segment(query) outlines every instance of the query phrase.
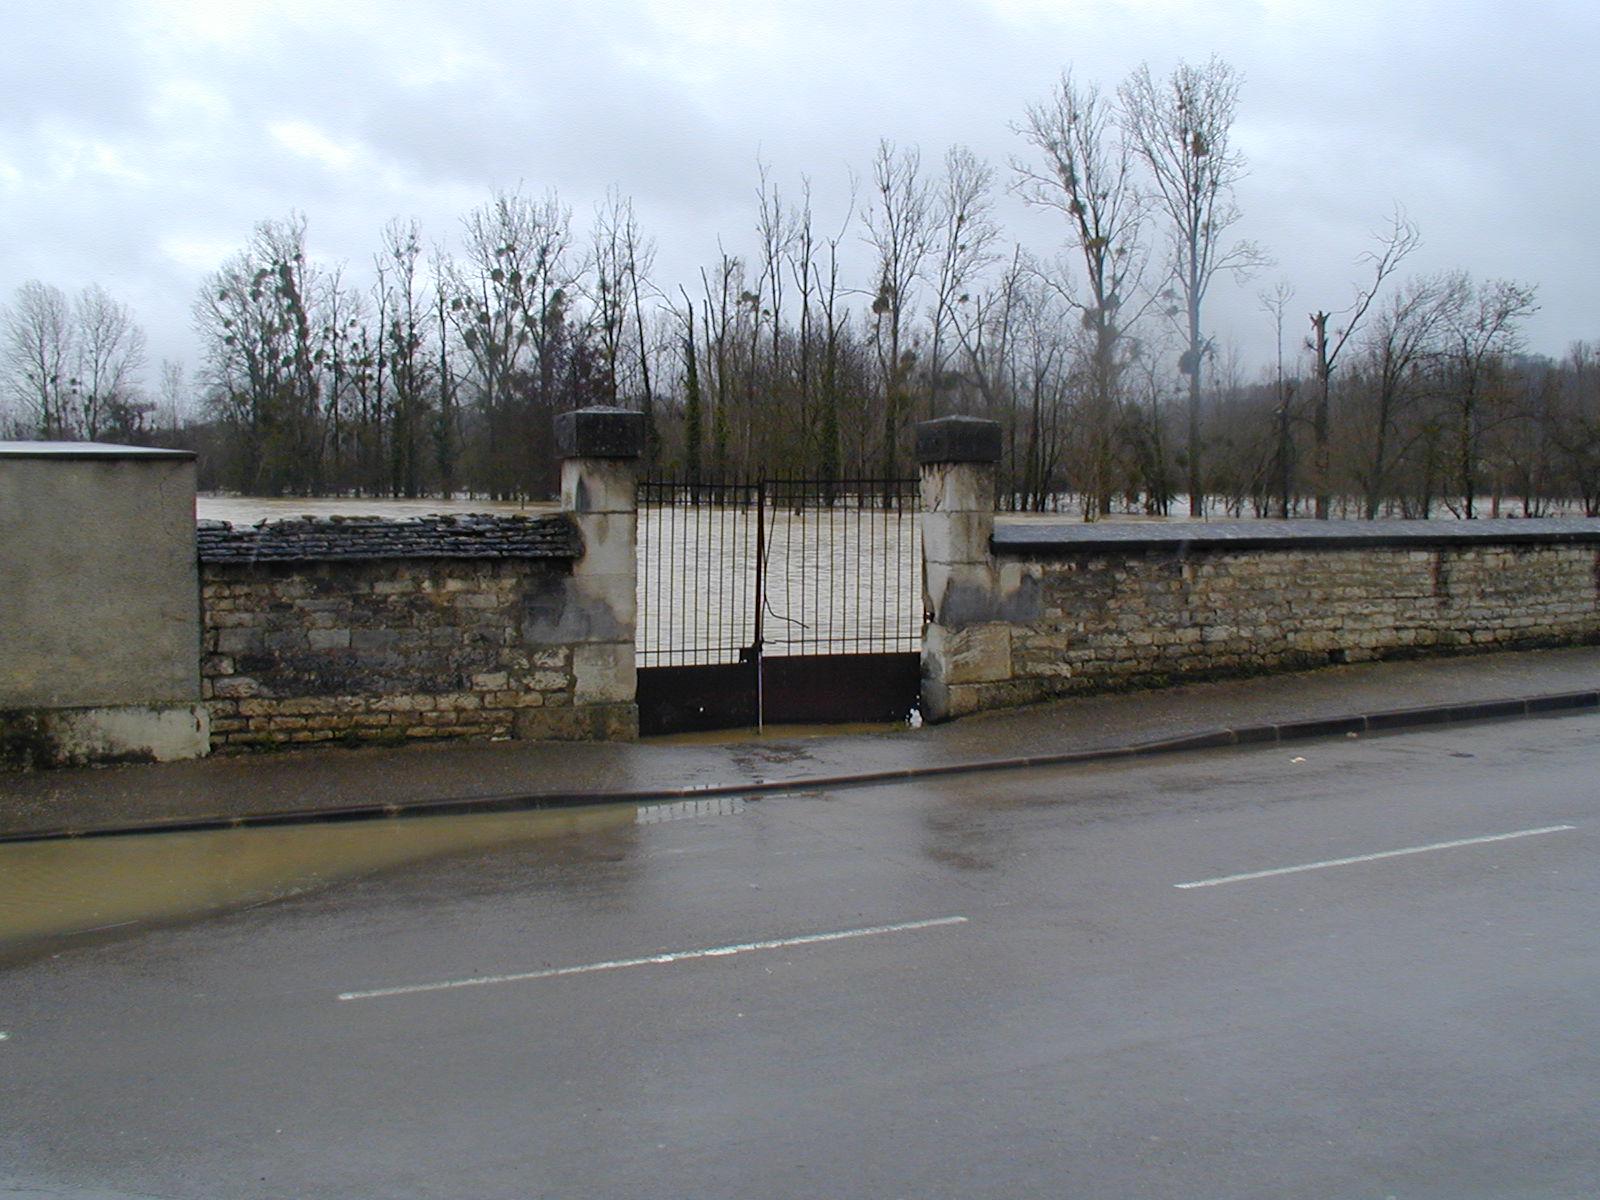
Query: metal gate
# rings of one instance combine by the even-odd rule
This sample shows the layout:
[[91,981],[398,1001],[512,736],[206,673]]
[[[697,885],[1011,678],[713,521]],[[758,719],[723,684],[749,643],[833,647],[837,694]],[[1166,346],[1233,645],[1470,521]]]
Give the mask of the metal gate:
[[918,701],[922,621],[919,483],[914,479],[692,481],[647,479],[639,487],[638,606],[636,656],[641,733],[651,734],[785,723],[902,720]]

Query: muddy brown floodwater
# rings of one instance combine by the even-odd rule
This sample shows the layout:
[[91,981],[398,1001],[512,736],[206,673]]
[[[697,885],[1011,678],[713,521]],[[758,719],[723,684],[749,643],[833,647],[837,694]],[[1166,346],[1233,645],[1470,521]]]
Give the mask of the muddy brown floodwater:
[[0,845],[0,962],[27,954],[50,940],[182,919],[277,900],[375,872],[442,856],[669,819],[660,806],[608,805],[589,809],[386,819],[344,823],[53,840]]

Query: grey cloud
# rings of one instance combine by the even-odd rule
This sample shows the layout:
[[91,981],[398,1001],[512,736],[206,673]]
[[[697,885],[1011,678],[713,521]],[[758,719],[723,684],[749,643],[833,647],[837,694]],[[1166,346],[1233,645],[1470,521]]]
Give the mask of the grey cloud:
[[[1417,263],[1523,276],[1541,285],[1546,308],[1529,331],[1539,348],[1557,352],[1570,337],[1600,334],[1600,255],[1589,232],[1600,167],[1586,150],[1600,116],[1600,95],[1588,80],[1600,17],[1589,5],[1332,5],[1048,3],[1038,0],[728,5],[721,26],[705,21],[714,8],[633,0],[604,4],[491,4],[393,0],[368,8],[337,6],[234,43],[198,48],[172,29],[152,32],[140,3],[96,5],[94,21],[29,1],[0,62],[0,86],[13,101],[0,108],[0,222],[14,234],[0,250],[0,297],[32,275],[73,287],[99,277],[137,304],[155,342],[181,349],[198,277],[161,254],[162,242],[241,245],[255,220],[306,211],[315,251],[363,267],[388,216],[418,215],[430,239],[449,239],[462,211],[497,187],[558,188],[581,222],[611,183],[629,193],[662,249],[661,271],[687,277],[715,255],[719,234],[733,253],[749,249],[758,153],[792,197],[803,173],[815,178],[819,229],[834,222],[847,201],[846,166],[865,172],[878,137],[919,144],[930,167],[951,141],[967,143],[999,169],[1023,147],[1008,128],[1066,66],[1109,87],[1146,58],[1155,70],[1217,50],[1247,75],[1239,133],[1253,157],[1240,231],[1266,242],[1280,263],[1257,283],[1216,292],[1217,332],[1264,362],[1271,330],[1253,295],[1279,273],[1295,280],[1308,304],[1338,304],[1347,294],[1369,232],[1398,199],[1425,231]],[[91,173],[57,186],[46,169],[64,136],[101,140],[151,179],[147,185]],[[353,148],[363,169],[344,173],[283,148],[269,134],[274,122],[302,122]],[[1048,256],[1061,233],[1053,220],[1001,197],[1006,229]],[[161,89],[176,79],[215,91],[225,102],[219,113],[164,111]]]
[[0,133],[19,134],[46,119],[82,125],[109,137],[140,126],[150,86],[146,65],[128,53],[128,30],[120,12],[114,8],[87,17],[73,6],[25,2],[7,6],[4,16],[5,48],[0,54],[0,96],[7,98],[0,106]]

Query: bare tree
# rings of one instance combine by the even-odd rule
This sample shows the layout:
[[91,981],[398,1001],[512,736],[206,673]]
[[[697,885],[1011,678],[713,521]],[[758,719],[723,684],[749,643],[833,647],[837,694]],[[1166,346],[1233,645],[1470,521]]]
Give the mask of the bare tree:
[[641,410],[645,421],[645,457],[647,467],[653,467],[659,455],[660,437],[651,372],[651,339],[647,336],[643,296],[654,287],[650,282],[656,250],[654,241],[642,236],[631,200],[625,200],[621,225],[621,262],[628,291],[631,295],[639,376]]
[[801,200],[792,213],[792,236],[789,243],[786,263],[799,300],[799,321],[796,340],[795,371],[796,416],[800,444],[809,461],[815,462],[818,432],[815,418],[813,356],[815,302],[819,293],[816,263],[818,248],[812,204],[812,190],[810,178],[801,176]]
[[1086,431],[1087,470],[1083,488],[1085,521],[1106,513],[1113,488],[1112,461],[1122,378],[1130,348],[1126,335],[1131,313],[1127,312],[1145,265],[1141,236],[1147,210],[1133,173],[1133,150],[1115,122],[1112,107],[1095,86],[1079,84],[1065,72],[1048,102],[1030,107],[1019,131],[1039,153],[1043,165],[1014,160],[1018,190],[1026,202],[1054,210],[1066,217],[1070,244],[1082,263],[1088,295],[1080,299],[1056,276],[1058,291],[1078,312],[1090,340],[1087,402],[1081,415]]
[[901,150],[887,140],[880,142],[873,166],[873,201],[864,215],[867,240],[876,252],[876,291],[871,304],[874,338],[883,390],[883,425],[882,474],[891,479],[899,472],[899,441],[909,406],[907,383],[916,357],[911,349],[909,319],[914,309],[914,291],[933,237],[930,189],[921,172],[919,152],[914,148]]
[[1202,330],[1202,308],[1211,284],[1220,273],[1242,277],[1265,261],[1262,252],[1249,242],[1225,240],[1241,215],[1232,194],[1245,169],[1243,156],[1230,142],[1242,79],[1232,66],[1215,56],[1202,66],[1180,63],[1167,79],[1157,82],[1146,65],[1139,68],[1120,88],[1122,121],[1133,146],[1148,169],[1154,185],[1153,202],[1168,228],[1170,280],[1182,305],[1186,346],[1178,366],[1188,380],[1188,489],[1191,516],[1204,515],[1205,491],[1201,436],[1202,365],[1211,343]]
[[553,191],[536,200],[518,191],[500,193],[464,218],[464,261],[451,265],[444,284],[449,293],[448,312],[468,361],[485,429],[483,452],[489,489],[495,496],[514,497],[548,489],[551,481],[549,429],[557,403],[557,377],[567,332],[567,316],[575,274],[571,258],[571,215]]
[[659,437],[651,375],[651,342],[647,332],[644,299],[655,254],[655,245],[642,236],[632,200],[612,189],[596,211],[585,289],[591,306],[590,320],[598,336],[601,359],[603,396],[606,404],[638,403],[646,421],[646,461],[653,464],[658,453]]
[[156,406],[154,416],[156,424],[163,434],[172,435],[181,430],[193,417],[190,407],[190,394],[184,366],[179,360],[163,359],[160,367]]
[[324,474],[318,488],[340,487],[347,477],[346,464],[350,457],[350,408],[357,394],[356,384],[362,369],[363,353],[373,337],[366,296],[345,284],[342,264],[324,272],[319,300],[321,311],[316,355],[322,378],[323,416],[322,423]]
[[346,436],[351,460],[350,481],[359,492],[373,494],[392,489],[392,477],[385,463],[386,441],[392,451],[394,434],[388,410],[389,349],[387,335],[394,292],[392,276],[393,268],[385,247],[374,255],[375,282],[371,293],[375,310],[372,321],[361,321],[350,337],[348,375],[355,411],[348,421],[351,426]]
[[275,467],[277,430],[285,422],[280,410],[282,362],[281,334],[256,264],[248,250],[231,257],[206,281],[195,304],[195,326],[201,337],[205,358],[203,379],[210,408],[231,433],[231,483],[248,494],[271,494],[282,490]]
[[1020,246],[1015,244],[1005,271],[993,285],[974,297],[969,305],[958,306],[956,328],[967,367],[967,374],[982,400],[985,411],[991,417],[998,417],[1010,406],[1012,397],[1009,372],[1013,359],[1015,320],[1032,265]]
[[[1045,421],[1055,413],[1045,405],[1046,387],[1029,391],[1022,363],[1030,351],[1035,366],[1041,364],[1040,346],[1029,343],[1027,327],[1043,292],[1037,270],[1019,245],[1013,247],[1007,267],[994,284],[973,296],[970,303],[957,306],[955,326],[966,367],[965,376],[980,397],[984,414],[1002,423],[1004,440],[1002,502],[1007,507],[1033,504],[1036,491],[1042,504],[1043,489],[1036,485],[1049,473],[1045,468],[1055,446],[1055,425],[1045,428]],[[1037,374],[1036,379],[1043,386],[1045,377]]]
[[781,370],[781,342],[786,273],[783,268],[794,244],[796,219],[793,212],[785,208],[780,191],[771,178],[768,164],[759,161],[758,214],[756,229],[760,242],[761,274],[755,290],[762,294],[771,331],[770,366],[772,381],[776,382]]
[[768,409],[760,423],[764,456],[782,452],[784,427],[796,414],[792,410],[800,406],[787,403],[795,396],[795,383],[785,366],[783,349],[785,329],[783,313],[789,262],[798,236],[799,219],[793,210],[785,206],[780,190],[771,177],[769,165],[758,160],[758,210],[756,230],[759,241],[760,274],[752,290],[752,339],[747,386],[754,390],[760,368],[755,340],[764,321],[770,334],[763,389]]
[[1549,515],[1557,473],[1558,444],[1556,433],[1562,394],[1561,369],[1555,361],[1543,356],[1535,356],[1515,364],[1511,372],[1511,386],[1515,392],[1513,420],[1509,423],[1494,495],[1494,515],[1498,515],[1504,490],[1509,486],[1519,498],[1522,517],[1541,517]]
[[1136,403],[1130,405],[1130,442],[1133,455],[1133,472],[1129,482],[1130,493],[1136,492],[1147,515],[1169,516],[1177,485],[1176,466],[1168,430],[1169,390],[1170,378],[1159,367],[1157,354],[1144,354],[1135,360],[1129,374],[1136,389]]
[[325,356],[321,299],[324,277],[306,255],[304,217],[293,213],[287,220],[260,222],[248,246],[205,282],[195,310],[197,326],[206,344],[209,392],[222,418],[238,432],[238,457],[233,470],[235,485],[257,494],[315,493],[322,479],[322,367]]
[[1022,504],[1036,511],[1044,511],[1061,489],[1060,471],[1066,438],[1065,420],[1071,377],[1069,357],[1068,311],[1058,292],[1045,284],[1036,268],[1031,263],[1018,289],[1017,303],[1012,315],[1018,327],[1010,339],[1015,359],[1010,372],[1014,399],[1027,413],[1026,435],[1022,456]]
[[744,294],[744,269],[742,261],[722,251],[719,255],[715,291],[711,279],[702,268],[701,272],[707,365],[712,368],[711,463],[713,474],[720,478],[729,467],[729,454],[732,435],[729,404],[732,393],[731,378],[740,299]]
[[86,439],[95,440],[110,429],[125,439],[141,428],[146,409],[140,412],[136,378],[145,361],[145,337],[127,305],[112,298],[100,285],[90,285],[81,292],[74,305],[74,346],[76,363],[72,384],[77,414],[75,425]]
[[1480,480],[1482,442],[1486,429],[1497,420],[1489,413],[1490,387],[1502,364],[1503,357],[1520,346],[1520,322],[1538,310],[1535,288],[1509,280],[1494,280],[1482,282],[1451,315],[1448,328],[1451,407],[1455,425],[1454,474],[1465,518],[1476,517],[1475,496]]
[[824,327],[819,400],[818,434],[819,466],[824,481],[839,478],[841,464],[840,423],[841,391],[841,342],[848,327],[848,316],[841,303],[840,248],[854,219],[856,202],[855,181],[852,177],[850,202],[836,232],[826,240],[828,262],[825,278],[820,263],[813,268]]
[[1600,516],[1600,359],[1591,343],[1576,341],[1569,349],[1562,371],[1562,396],[1553,431],[1555,441],[1563,460],[1566,485],[1581,499],[1587,516]]
[[699,353],[695,330],[695,305],[685,289],[679,286],[684,300],[684,309],[680,316],[684,326],[681,353],[684,369],[684,394],[683,419],[684,465],[690,482],[697,485],[701,479],[704,433],[704,410],[698,363]]
[[1459,311],[1469,287],[1465,276],[1458,272],[1432,275],[1411,280],[1376,312],[1363,343],[1371,411],[1369,430],[1361,440],[1370,450],[1356,473],[1363,492],[1363,511],[1367,519],[1376,519],[1383,501],[1390,496],[1393,472],[1416,432],[1408,419],[1431,385],[1427,369],[1437,361],[1442,349],[1441,339],[1452,313]]
[[1270,511],[1275,453],[1273,424],[1264,418],[1274,398],[1270,389],[1247,383],[1238,346],[1228,343],[1219,356],[1214,372],[1215,408],[1208,448],[1213,462],[1213,494],[1220,499],[1225,513],[1235,519],[1243,517],[1248,505],[1258,517]]
[[58,439],[70,436],[70,385],[74,347],[72,314],[67,298],[60,289],[33,279],[20,285],[11,304],[0,309],[0,368],[4,369],[5,388],[22,413],[24,422],[39,438]]
[[284,343],[288,389],[286,410],[290,418],[285,443],[291,457],[285,464],[285,483],[297,494],[318,494],[324,490],[324,453],[327,427],[324,418],[324,368],[331,313],[324,308],[330,293],[338,295],[339,282],[314,266],[307,253],[305,216],[293,213],[286,222],[264,222],[257,227],[253,248],[267,274],[264,279]]
[[[1315,491],[1315,515],[1317,519],[1328,519],[1331,480],[1329,455],[1330,379],[1342,351],[1358,329],[1385,281],[1421,241],[1418,230],[1398,207],[1394,211],[1390,228],[1374,235],[1378,248],[1363,255],[1361,260],[1371,268],[1371,282],[1357,290],[1351,305],[1336,315],[1320,310],[1310,315],[1312,337],[1308,345],[1314,356],[1317,389],[1313,419],[1313,471]],[[1343,326],[1329,335],[1328,322],[1335,315],[1343,317]]]
[[1285,379],[1283,353],[1283,335],[1286,310],[1294,295],[1294,290],[1287,280],[1281,280],[1269,291],[1263,291],[1258,296],[1259,305],[1274,318],[1276,341],[1274,418],[1276,430],[1273,475],[1278,490],[1280,519],[1289,519],[1293,490],[1294,448],[1291,432],[1290,398],[1292,388]]
[[606,404],[617,405],[619,396],[618,367],[624,341],[629,332],[627,317],[631,293],[626,277],[628,270],[623,228],[628,219],[627,203],[614,187],[596,210],[584,289],[592,307],[592,319],[599,336]]
[[930,314],[930,337],[925,376],[928,382],[926,415],[931,418],[943,411],[942,397],[954,389],[960,379],[949,368],[959,349],[955,326],[959,307],[970,300],[970,294],[984,271],[995,262],[999,229],[993,217],[993,169],[964,146],[953,146],[946,152],[944,172],[932,201],[934,232],[931,240],[932,278],[934,301]]
[[380,255],[381,355],[386,364],[389,383],[389,488],[395,495],[410,496],[421,495],[424,479],[425,451],[436,372],[432,359],[430,341],[436,331],[432,304],[419,271],[422,250],[419,224],[414,220],[393,220],[385,227]]
[[459,405],[457,399],[458,385],[452,352],[452,339],[446,334],[449,328],[451,267],[449,258],[442,248],[435,246],[430,258],[430,272],[433,283],[434,337],[437,354],[437,409],[432,428],[433,455],[438,487],[442,495],[449,498],[455,494],[462,436]]

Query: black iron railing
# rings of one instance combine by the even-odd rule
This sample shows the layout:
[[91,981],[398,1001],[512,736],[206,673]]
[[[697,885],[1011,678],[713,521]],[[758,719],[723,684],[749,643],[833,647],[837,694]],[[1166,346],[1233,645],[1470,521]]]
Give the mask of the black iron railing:
[[681,478],[645,480],[639,488],[638,613],[636,656],[639,667],[728,664],[769,656],[905,653],[919,650],[922,630],[920,535],[917,519],[919,490],[916,479],[770,480],[710,481]]

